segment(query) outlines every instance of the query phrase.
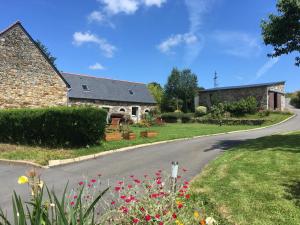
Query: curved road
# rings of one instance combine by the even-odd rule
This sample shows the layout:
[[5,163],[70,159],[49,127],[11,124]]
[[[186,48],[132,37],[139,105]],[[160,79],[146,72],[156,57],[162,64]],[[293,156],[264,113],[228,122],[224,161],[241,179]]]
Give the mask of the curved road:
[[[145,174],[151,174],[160,169],[170,171],[170,161],[178,161],[180,166],[188,169],[187,176],[192,177],[198,174],[207,163],[228,148],[236,144],[249,139],[253,139],[277,133],[300,130],[300,110],[293,109],[297,116],[290,120],[279,125],[263,129],[250,131],[206,137],[202,137],[190,140],[178,141],[135,149],[129,151],[116,153],[100,157],[96,159],[90,160],[49,169],[41,169],[42,178],[49,186],[53,185],[56,191],[61,193],[67,181],[69,180],[70,186],[75,185],[83,176],[96,177],[100,172],[104,180],[109,179],[113,181],[131,175],[141,176]],[[28,191],[26,186],[21,186],[17,185],[17,180],[18,176],[22,175],[31,167],[20,165],[16,165],[0,164],[0,207],[6,209],[11,208],[11,200],[12,190],[16,190],[20,194],[24,196],[28,196]]]

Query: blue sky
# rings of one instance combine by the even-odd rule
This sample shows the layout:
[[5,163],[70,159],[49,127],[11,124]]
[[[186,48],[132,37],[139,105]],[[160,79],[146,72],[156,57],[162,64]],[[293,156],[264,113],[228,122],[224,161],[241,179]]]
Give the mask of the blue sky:
[[154,81],[164,84],[172,68],[176,67],[180,69],[189,68],[198,75],[199,85],[208,88],[213,86],[213,75],[216,69],[219,75],[218,86],[225,86],[286,80],[288,92],[300,89],[300,79],[299,68],[294,65],[294,54],[275,59],[271,59],[266,56],[272,49],[264,45],[261,37],[260,24],[261,19],[266,17],[269,13],[276,12],[276,0],[265,1],[257,0],[111,0],[3,0],[0,5],[0,31],[19,19],[33,37],[42,41],[57,58],[57,65],[60,71],[94,75],[104,77],[148,83]]

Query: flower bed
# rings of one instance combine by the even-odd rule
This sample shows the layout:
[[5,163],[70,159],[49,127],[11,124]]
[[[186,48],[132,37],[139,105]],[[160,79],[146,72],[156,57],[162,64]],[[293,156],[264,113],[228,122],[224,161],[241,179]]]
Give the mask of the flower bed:
[[263,119],[244,119],[230,118],[226,118],[219,120],[220,119],[204,118],[196,118],[195,121],[202,124],[219,124],[221,123],[223,125],[261,125],[268,121],[269,120]]
[[[18,182],[21,184],[28,184],[32,192],[32,198],[30,202],[25,203],[14,193],[14,207],[18,207],[14,211],[14,224],[20,224],[26,218],[30,218],[32,224],[43,224],[47,225],[62,224],[80,224],[97,224],[108,225],[112,224],[116,225],[137,224],[143,225],[150,224],[164,225],[169,224],[196,224],[209,225],[217,223],[212,217],[207,217],[202,208],[198,211],[192,210],[185,214],[188,207],[191,196],[189,193],[189,182],[181,176],[177,177],[175,185],[173,180],[167,175],[163,174],[161,170],[158,170],[153,177],[146,174],[141,179],[133,175],[127,178],[118,181],[109,188],[103,186],[101,182],[101,174],[96,178],[79,181],[77,187],[73,188],[68,194],[65,190],[61,201],[58,199],[54,192],[50,192],[35,172],[31,172],[29,176],[24,176],[20,177]],[[0,210],[0,224],[10,224],[2,210]],[[47,190],[49,200],[44,200],[44,189]],[[29,211],[24,211],[25,207]],[[182,172],[187,171],[183,168]],[[5,222],[2,223],[1,219]]]

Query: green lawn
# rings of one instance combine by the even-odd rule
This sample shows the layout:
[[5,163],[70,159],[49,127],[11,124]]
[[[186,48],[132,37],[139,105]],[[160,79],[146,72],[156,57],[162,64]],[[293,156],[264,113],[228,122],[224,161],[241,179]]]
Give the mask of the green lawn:
[[[101,152],[114,149],[146,143],[151,143],[159,141],[190,137],[204,135],[220,133],[247,129],[256,128],[260,126],[223,126],[204,124],[199,124],[195,123],[189,124],[182,124],[180,123],[176,124],[169,124],[159,127],[160,126],[152,127],[151,130],[159,131],[159,135],[155,138],[139,138],[139,132],[146,129],[144,128],[133,127],[131,128],[137,135],[137,139],[132,141],[122,140],[123,141],[103,142],[99,145],[88,148],[72,149],[50,149],[38,147],[12,145],[4,144],[0,144],[0,158],[5,159],[14,159],[32,161],[43,165],[47,165],[49,160],[72,158]],[[276,114],[271,114],[267,119],[269,120],[263,125],[270,125],[281,121],[289,117],[291,115]]]
[[199,206],[203,200],[209,212],[223,224],[258,225],[286,225],[300,225],[300,132],[296,132],[283,135],[276,135],[248,141],[235,148],[230,149],[208,165],[204,170],[192,183],[193,203],[191,207]]

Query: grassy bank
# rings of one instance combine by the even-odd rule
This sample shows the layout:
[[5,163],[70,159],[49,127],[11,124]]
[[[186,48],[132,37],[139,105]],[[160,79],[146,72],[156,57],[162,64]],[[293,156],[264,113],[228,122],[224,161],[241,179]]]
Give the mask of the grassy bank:
[[192,185],[193,198],[194,202],[192,207],[198,206],[204,201],[209,212],[221,222],[221,224],[260,225],[286,224],[293,225],[300,224],[300,132],[297,132],[284,135],[276,135],[248,141],[237,147],[231,149],[209,164],[201,174],[194,181]]
[[[139,133],[146,128],[130,127],[137,135],[137,139],[132,141],[122,140],[123,141],[103,142],[99,145],[87,148],[73,149],[50,149],[38,147],[25,146],[5,144],[0,144],[0,158],[5,159],[10,159],[25,160],[38,163],[46,166],[49,160],[72,158],[101,152],[114,149],[147,143],[151,143],[159,141],[170,140],[181,138],[184,138],[196,136],[213,134],[227,132],[240,130],[256,128],[261,126],[223,126],[204,124],[190,123],[192,124],[183,124],[180,123],[176,124],[169,124],[162,126],[153,127],[150,129],[160,132],[157,137],[149,139],[139,137]],[[289,117],[291,115],[276,114],[272,114],[267,117],[268,121],[262,126],[270,125],[281,121]]]

